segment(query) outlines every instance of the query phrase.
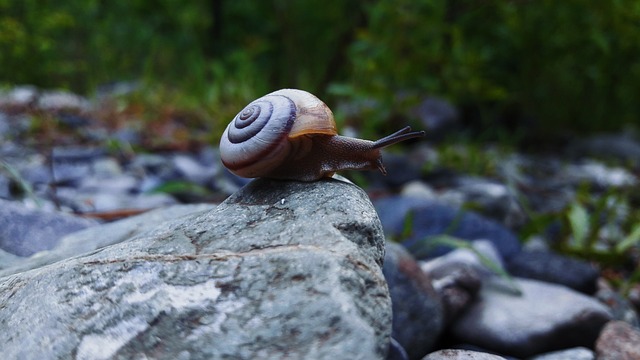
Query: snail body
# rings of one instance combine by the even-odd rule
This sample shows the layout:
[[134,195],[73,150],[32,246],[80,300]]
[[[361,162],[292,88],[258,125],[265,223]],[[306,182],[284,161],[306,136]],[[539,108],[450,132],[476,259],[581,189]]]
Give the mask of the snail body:
[[271,93],[253,101],[238,114],[227,127],[222,136],[220,143],[220,153],[223,164],[232,172],[241,177],[260,177],[306,181],[312,181],[332,176],[336,171],[378,169],[386,176],[386,171],[382,163],[380,149],[407,139],[424,136],[424,131],[414,132],[408,127],[376,141],[365,140],[338,135],[332,111],[319,99],[306,91],[293,89],[283,89]]

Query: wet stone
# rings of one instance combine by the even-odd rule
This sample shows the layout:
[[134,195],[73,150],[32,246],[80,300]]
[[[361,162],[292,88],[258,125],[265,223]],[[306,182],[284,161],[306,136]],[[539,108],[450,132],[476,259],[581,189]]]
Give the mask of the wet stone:
[[99,224],[95,221],[63,213],[29,209],[18,203],[0,200],[0,249],[15,255],[26,257],[40,251],[53,248],[64,235]]
[[508,270],[512,275],[521,277],[549,282],[563,285],[586,294],[593,294],[596,290],[596,285],[599,272],[596,268],[587,262],[579,259],[572,258],[548,251],[524,251],[509,259]]
[[605,326],[596,343],[596,351],[598,360],[635,360],[640,359],[640,331],[627,323],[620,321],[611,321]]
[[392,300],[393,314],[393,329],[392,336],[406,351],[410,359],[414,359],[422,357],[432,350],[443,329],[444,314],[438,293],[433,288],[429,276],[422,271],[413,257],[399,244],[387,242],[383,272],[387,281]]
[[528,360],[596,360],[595,355],[593,351],[587,348],[583,347],[578,347],[576,348],[566,349],[538,355],[531,358]]
[[491,283],[485,283],[478,299],[453,325],[452,332],[459,341],[483,347],[504,354],[519,357],[526,357],[555,350],[580,346],[591,347],[605,323],[611,319],[611,313],[606,307],[594,299],[563,286],[526,279],[517,279],[516,283],[522,294],[517,294],[502,286],[496,286]]
[[425,356],[422,360],[505,360],[505,358],[500,356],[487,353],[469,350],[451,349],[443,349]]
[[411,217],[411,229],[410,236],[402,242],[413,256],[419,259],[436,257],[445,254],[453,249],[449,246],[435,246],[429,243],[429,238],[438,235],[446,234],[470,241],[480,239],[491,240],[501,257],[508,258],[519,252],[521,248],[520,243],[514,233],[499,223],[473,212],[459,209],[435,201],[398,196],[377,200],[375,205],[386,232],[390,236],[398,237],[406,232],[406,216]]

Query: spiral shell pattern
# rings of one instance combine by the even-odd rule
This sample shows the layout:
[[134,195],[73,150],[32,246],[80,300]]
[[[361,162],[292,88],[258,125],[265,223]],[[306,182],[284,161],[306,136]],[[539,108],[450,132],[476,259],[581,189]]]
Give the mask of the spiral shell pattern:
[[236,174],[246,177],[259,177],[269,169],[278,165],[289,155],[290,147],[287,137],[296,118],[296,104],[290,99],[281,95],[269,94],[250,103],[236,116],[228,126],[222,136],[220,144],[220,154],[224,165]]

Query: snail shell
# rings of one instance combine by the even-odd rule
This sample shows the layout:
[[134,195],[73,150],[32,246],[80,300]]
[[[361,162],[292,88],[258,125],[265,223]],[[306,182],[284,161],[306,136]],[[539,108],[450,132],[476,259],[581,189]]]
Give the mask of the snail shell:
[[234,118],[223,133],[220,143],[220,153],[223,164],[232,172],[241,177],[262,177],[311,181],[332,176],[336,171],[349,169],[353,170],[378,169],[386,175],[381,159],[380,148],[411,138],[424,136],[424,132],[411,132],[409,126],[376,142],[372,141],[346,137],[338,135],[332,111],[319,99],[306,91],[293,89],[282,89],[264,96],[250,103]]

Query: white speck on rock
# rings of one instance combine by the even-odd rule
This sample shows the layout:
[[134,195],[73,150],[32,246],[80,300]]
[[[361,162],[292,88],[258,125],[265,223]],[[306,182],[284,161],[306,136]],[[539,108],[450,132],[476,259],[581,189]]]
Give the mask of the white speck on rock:
[[[160,284],[145,292],[136,291],[129,294],[122,301],[129,303],[136,303],[149,301],[156,296],[160,299],[166,301],[169,306],[177,309],[189,307],[200,307],[206,302],[215,302],[221,293],[221,290],[216,286],[216,282],[221,279],[211,279],[200,284],[185,286],[181,286],[165,284]],[[145,283],[153,277],[155,277],[155,274],[145,274],[150,278],[142,280],[139,278],[135,280],[139,283]]]
[[84,336],[77,350],[77,359],[107,359],[112,357],[121,347],[138,334],[148,328],[149,325],[146,320],[138,318],[134,318],[123,321],[99,334],[91,334]]

